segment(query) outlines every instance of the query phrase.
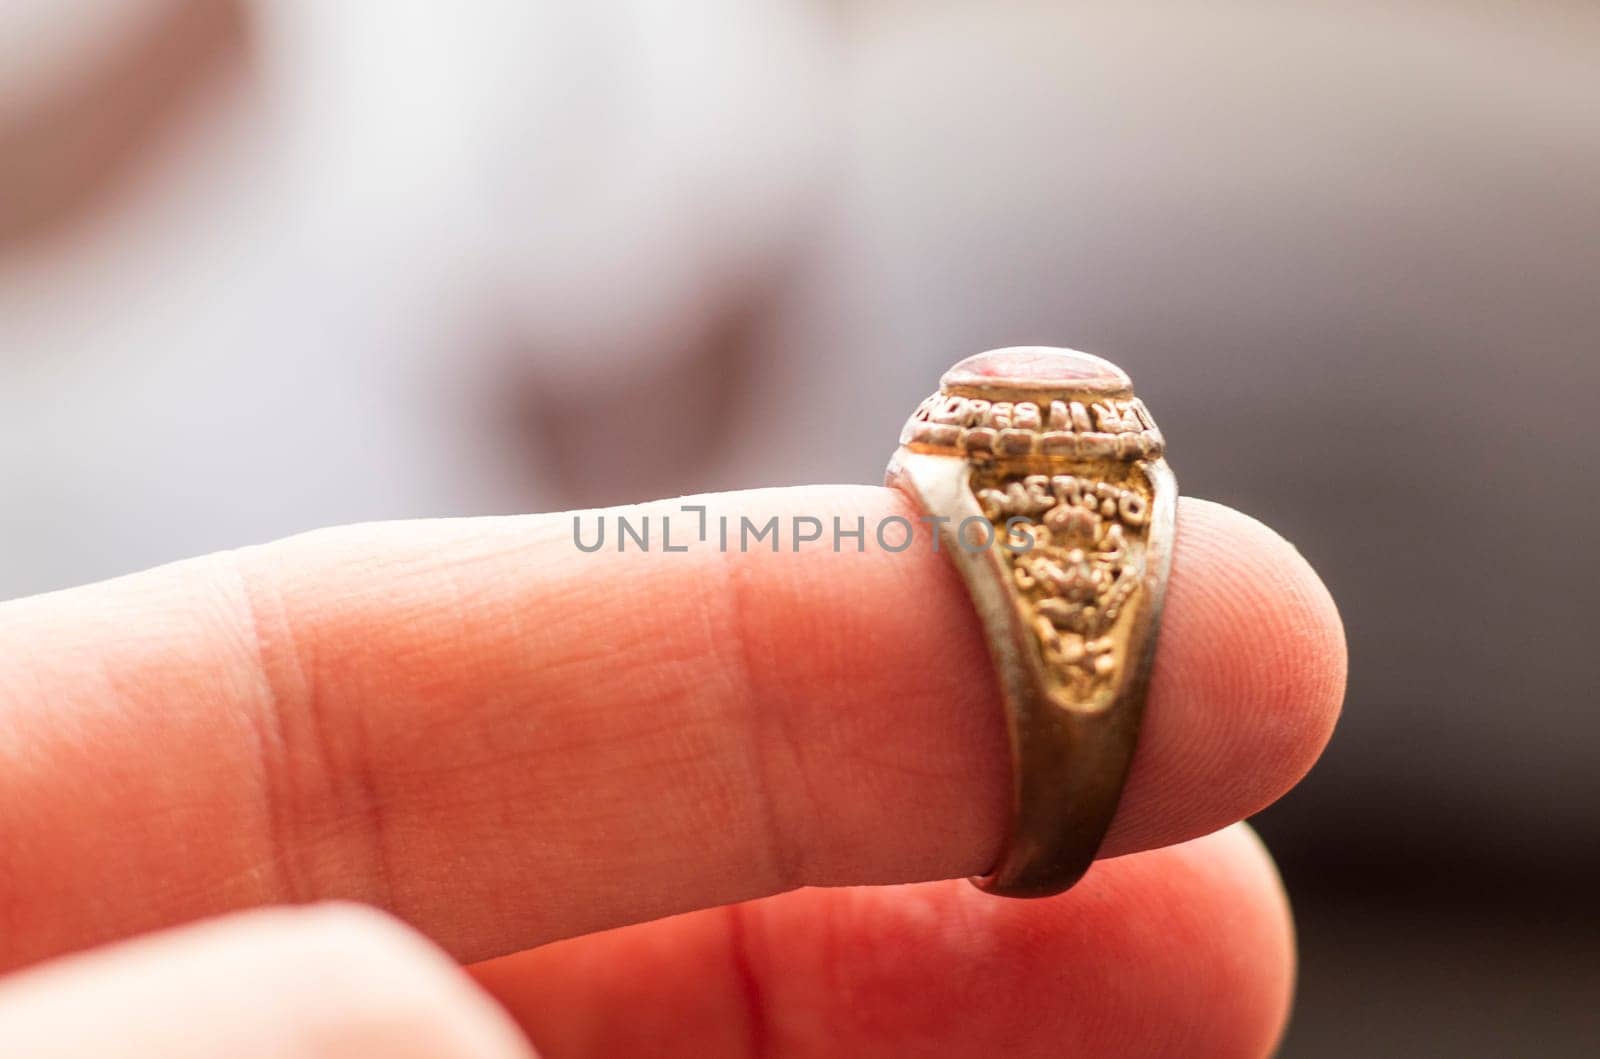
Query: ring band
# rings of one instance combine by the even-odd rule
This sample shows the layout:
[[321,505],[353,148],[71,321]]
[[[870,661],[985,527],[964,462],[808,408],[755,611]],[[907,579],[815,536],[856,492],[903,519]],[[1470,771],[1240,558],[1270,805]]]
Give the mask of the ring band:
[[1164,439],[1122,369],[1098,357],[1065,349],[1018,347],[981,353],[954,366],[908,421],[885,479],[908,495],[937,528],[937,545],[955,561],[982,622],[1008,718],[1013,784],[1009,830],[995,867],[973,883],[995,895],[1043,897],[1068,889],[1087,871],[1111,823],[1135,747],[1150,676],[1173,544],[1177,485],[1164,459]]

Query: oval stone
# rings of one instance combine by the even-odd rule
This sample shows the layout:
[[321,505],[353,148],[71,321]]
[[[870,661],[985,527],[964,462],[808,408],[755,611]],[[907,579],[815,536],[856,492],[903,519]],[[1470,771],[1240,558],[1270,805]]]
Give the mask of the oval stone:
[[940,382],[945,390],[1094,393],[1103,394],[1130,392],[1132,384],[1126,373],[1112,363],[1094,355],[1066,348],[1027,346],[996,349],[965,358],[947,371]]

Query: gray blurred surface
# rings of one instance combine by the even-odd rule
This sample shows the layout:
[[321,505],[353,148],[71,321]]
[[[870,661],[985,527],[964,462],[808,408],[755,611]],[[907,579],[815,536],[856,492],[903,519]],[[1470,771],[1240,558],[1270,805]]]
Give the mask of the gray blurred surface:
[[[587,46],[553,75],[516,74],[509,102],[475,108],[521,66],[495,51],[483,69],[455,70],[429,51],[426,8],[397,20],[440,110],[415,123],[381,124],[395,56],[359,56],[361,24],[292,4],[252,22],[253,73],[225,79],[160,141],[120,197],[70,233],[0,254],[0,368],[4,373],[0,592],[37,591],[331,522],[362,518],[556,507],[804,480],[876,481],[898,425],[949,361],[984,347],[1045,342],[1099,351],[1127,367],[1167,434],[1183,489],[1250,511],[1286,534],[1323,573],[1346,617],[1353,665],[1345,719],[1327,756],[1303,786],[1257,821],[1283,865],[1302,920],[1303,993],[1285,1054],[1580,1054],[1599,1037],[1600,969],[1590,897],[1600,883],[1600,729],[1590,651],[1600,597],[1593,401],[1600,385],[1600,9],[1589,3],[1128,4],[1104,7],[879,2],[683,8],[702,22],[641,44],[635,4],[596,4],[580,29]],[[737,414],[727,433],[661,441],[650,418],[606,414],[706,392]],[[548,12],[504,25],[487,14],[453,31],[466,55],[504,36],[580,33]],[[618,431],[588,438],[553,412],[567,398],[587,399]],[[622,159],[634,181],[588,188],[577,161]],[[631,469],[598,480],[609,450]],[[762,62],[712,61],[756,47]]]

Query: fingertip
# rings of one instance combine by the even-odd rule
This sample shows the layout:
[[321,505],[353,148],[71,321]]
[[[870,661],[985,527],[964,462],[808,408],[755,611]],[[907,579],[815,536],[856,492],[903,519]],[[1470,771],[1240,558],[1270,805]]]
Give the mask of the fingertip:
[[1251,634],[1238,645],[1243,649],[1254,645],[1253,633],[1273,631],[1271,661],[1277,665],[1276,674],[1296,682],[1294,688],[1314,717],[1323,720],[1322,734],[1330,733],[1342,701],[1347,671],[1347,650],[1342,621],[1335,600],[1318,574],[1294,544],[1260,520],[1223,504],[1196,498],[1184,498],[1179,509],[1179,533],[1189,565],[1204,566],[1209,577],[1186,579],[1181,588],[1208,587],[1213,595],[1224,596],[1228,587],[1239,589],[1238,630]]
[[1185,1053],[1227,1056],[1266,1056],[1274,1053],[1287,1024],[1293,999],[1297,962],[1292,910],[1274,860],[1257,835],[1247,824],[1241,823],[1159,852],[1143,866],[1149,885],[1169,887],[1165,900],[1181,922],[1168,943],[1190,945],[1193,975],[1204,982],[1205,1012],[1192,1015],[1209,1047]]
[[0,1054],[160,1056],[164,1059],[222,1055],[234,1057],[382,1055],[391,1059],[534,1059],[534,1054],[507,1014],[430,942],[392,916],[352,902],[272,907],[221,917],[51,961],[7,979],[0,990]]
[[1324,749],[1340,712],[1346,677],[1346,646],[1337,608],[1320,578],[1294,546],[1261,522],[1223,505],[1186,498],[1180,503],[1177,542],[1144,728],[1120,815],[1106,846],[1106,853],[1117,854],[1207,833],[1269,805],[1302,778]]
[[849,1055],[935,1054],[936,1043],[950,1054],[1269,1056],[1287,1023],[1294,980],[1294,944],[1290,907],[1271,857],[1247,825],[1239,824],[1188,842],[1098,864],[1073,890],[1041,901],[998,898],[958,881],[897,887],[802,891],[746,906],[742,942],[744,961],[757,978],[765,1033],[794,1054],[821,1054],[847,1040]]

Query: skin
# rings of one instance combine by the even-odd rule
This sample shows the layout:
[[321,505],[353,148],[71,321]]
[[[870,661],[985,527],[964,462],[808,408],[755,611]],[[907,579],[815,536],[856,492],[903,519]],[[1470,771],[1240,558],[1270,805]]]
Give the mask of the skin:
[[[1002,835],[1009,764],[992,670],[958,576],[921,538],[907,551],[716,552],[576,552],[570,514],[345,527],[169,566],[115,581],[0,606],[0,971],[0,1055],[390,1056],[841,1055],[1265,1055],[1281,1034],[1292,992],[1293,944],[1288,907],[1269,858],[1238,821],[1288,791],[1319,755],[1337,716],[1346,671],[1342,628],[1327,592],[1295,549],[1257,522],[1217,505],[1185,499],[1143,739],[1101,862],[1067,895],[1033,902],[989,898],[959,880],[988,868]],[[716,516],[915,517],[898,493],[865,487],[804,487],[697,498]],[[628,510],[629,517],[675,513],[678,502]]]

